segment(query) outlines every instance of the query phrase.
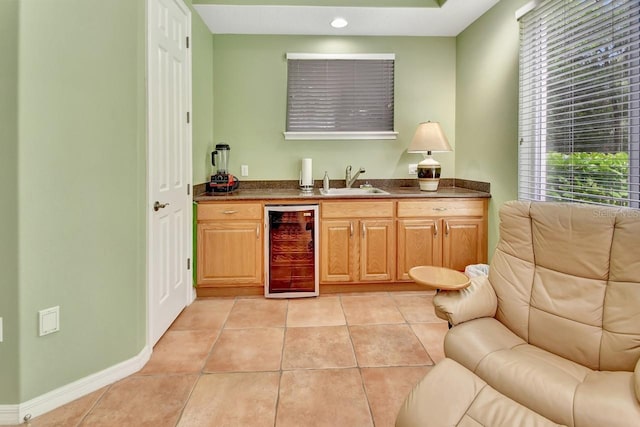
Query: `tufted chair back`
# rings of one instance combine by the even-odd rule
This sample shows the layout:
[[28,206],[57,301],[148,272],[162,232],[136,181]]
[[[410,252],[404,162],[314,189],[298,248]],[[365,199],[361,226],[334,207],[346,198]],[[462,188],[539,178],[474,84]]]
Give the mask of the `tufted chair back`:
[[595,370],[616,370],[633,371],[640,356],[640,210],[566,203],[536,202],[507,202],[500,211],[500,239],[491,264],[489,278],[498,298],[497,319],[525,341]]

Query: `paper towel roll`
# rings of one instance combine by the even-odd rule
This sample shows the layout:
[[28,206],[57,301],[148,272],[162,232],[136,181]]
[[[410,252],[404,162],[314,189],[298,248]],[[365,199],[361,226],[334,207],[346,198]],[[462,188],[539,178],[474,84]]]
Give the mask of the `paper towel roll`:
[[302,164],[300,184],[302,186],[313,186],[312,167],[312,158],[302,158]]

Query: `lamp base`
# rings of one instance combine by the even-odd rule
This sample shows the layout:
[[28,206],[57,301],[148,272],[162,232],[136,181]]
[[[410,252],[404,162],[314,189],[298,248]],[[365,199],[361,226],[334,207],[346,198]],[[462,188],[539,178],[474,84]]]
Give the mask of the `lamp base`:
[[438,191],[439,179],[418,179],[419,185],[421,191]]
[[437,191],[441,172],[440,163],[432,158],[430,155],[427,155],[424,160],[417,164],[418,179],[421,191]]

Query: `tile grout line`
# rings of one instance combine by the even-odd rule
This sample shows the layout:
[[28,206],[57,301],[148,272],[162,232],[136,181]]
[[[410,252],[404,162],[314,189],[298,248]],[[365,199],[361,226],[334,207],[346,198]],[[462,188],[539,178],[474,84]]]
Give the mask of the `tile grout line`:
[[[76,425],[76,427],[77,427],[81,426],[93,410],[104,397],[109,390],[111,389],[112,385],[116,384],[117,383],[113,383],[106,386],[104,387],[105,389],[103,393],[96,399],[86,412],[80,419]],[[128,376],[124,378],[129,378],[129,376]],[[118,382],[123,380],[122,379],[118,381]],[[29,425],[31,424],[26,424]]]
[[234,297],[233,303],[229,309],[224,321],[221,326],[217,335],[213,342],[211,347],[200,369],[199,374],[200,376],[208,374],[208,372],[205,372],[205,367],[210,359],[212,355],[214,349],[222,334],[225,329],[231,313],[234,307],[236,306],[238,297]]
[[395,299],[393,295],[390,295],[390,298],[393,300],[394,304],[402,316],[413,335],[416,339],[427,355],[427,356],[432,363],[424,366],[435,366],[435,362],[431,356],[428,350],[420,338],[417,336],[413,327],[413,323],[408,320],[404,312],[401,310],[397,300]]
[[369,395],[369,393],[367,393],[367,390],[362,371],[362,368],[358,367],[358,371],[360,378],[361,386],[366,400],[370,418],[372,426],[376,427],[375,426],[375,421],[372,407]]
[[178,413],[178,415],[176,419],[175,424],[176,427],[179,425],[185,410],[193,394],[193,393],[199,382],[202,377],[202,374],[196,374],[197,377],[193,383],[191,389],[188,394],[182,407]]
[[[220,327],[217,335],[213,341],[210,349],[203,361],[202,365],[198,371],[194,374],[198,376],[197,377],[192,386],[182,407],[176,420],[175,426],[178,426],[184,414],[184,410],[185,410],[192,396],[195,389],[203,376],[207,374],[204,370],[207,363],[210,358],[214,348],[221,335],[228,320],[230,314],[234,306],[236,305],[237,297],[234,297],[233,302],[226,316],[224,321]],[[191,330],[197,330],[196,328]]]
[[342,300],[342,296],[339,296],[340,308],[341,306],[342,313],[345,320],[345,324],[349,338],[349,341],[351,345],[351,348],[354,359],[356,363],[355,367],[359,369],[360,367],[360,363],[357,357],[357,355],[355,351],[355,345],[354,345],[352,336],[351,331],[351,326],[347,319],[347,316],[345,312],[344,313],[344,308]]
[[278,414],[281,387],[282,383],[283,372],[284,352],[286,341],[288,325],[288,318],[290,301],[288,299],[287,302],[285,313],[284,328],[282,345],[281,350],[279,375],[278,380],[278,385],[275,404],[274,413],[273,426],[276,427]]
[[356,364],[355,368],[357,369],[359,376],[360,380],[360,384],[362,388],[367,404],[368,411],[371,422],[371,425],[375,427],[375,421],[369,395],[367,392],[362,371],[362,367],[360,366],[360,362],[355,351],[355,344],[354,346],[351,330],[351,326],[347,319],[347,315],[344,311],[344,307],[342,301],[342,296],[339,296],[339,300],[341,309],[345,320],[345,326],[346,326],[352,353]]

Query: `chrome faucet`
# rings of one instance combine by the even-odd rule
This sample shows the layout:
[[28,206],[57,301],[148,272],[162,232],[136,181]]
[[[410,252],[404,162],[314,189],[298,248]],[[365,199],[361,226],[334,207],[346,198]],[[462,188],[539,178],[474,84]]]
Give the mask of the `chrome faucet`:
[[360,174],[366,172],[364,168],[362,167],[357,171],[353,177],[351,176],[352,166],[350,165],[346,167],[345,176],[345,180],[346,188],[350,188],[357,179]]

